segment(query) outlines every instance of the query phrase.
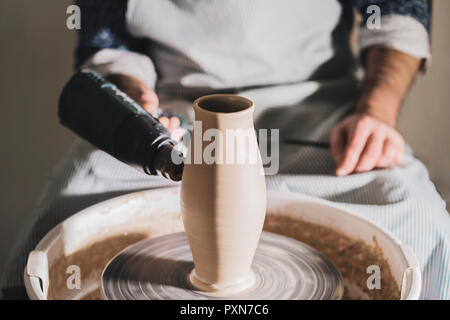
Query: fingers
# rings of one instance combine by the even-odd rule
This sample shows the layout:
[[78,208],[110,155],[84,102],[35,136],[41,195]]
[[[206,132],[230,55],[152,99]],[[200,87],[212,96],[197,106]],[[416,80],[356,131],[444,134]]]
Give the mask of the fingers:
[[401,147],[401,151],[397,153],[397,154],[393,162],[394,165],[401,164],[403,162],[405,154],[405,150],[404,143]]
[[384,146],[383,154],[378,161],[376,168],[386,168],[391,167],[398,164],[402,162],[404,157],[405,151],[405,144],[403,139],[399,133],[394,130],[387,138],[385,141]]
[[347,140],[347,145],[345,149],[344,154],[337,166],[336,175],[341,176],[346,175],[352,173],[358,163],[360,156],[364,149],[368,138],[371,132],[370,128],[364,125],[364,121],[362,121],[351,127],[346,127],[348,139]]
[[345,146],[346,134],[345,125],[341,124],[340,124],[333,130],[331,135],[330,142],[330,151],[335,160],[337,164],[340,162],[342,154],[344,150]]
[[384,141],[383,150],[382,156],[379,159],[376,165],[377,168],[386,168],[392,165],[395,161],[394,161],[396,157],[397,153],[396,151],[397,147],[393,142],[392,140],[388,138]]
[[170,122],[168,117],[162,116],[164,117],[161,117],[158,119],[161,124],[163,124],[166,129],[168,129],[169,125],[169,121]]
[[181,124],[179,118],[174,116],[169,119],[168,117],[164,116],[163,116],[158,119],[162,125],[163,124],[169,131],[172,131],[180,127]]
[[159,104],[159,100],[154,90],[148,87],[145,83],[138,79],[132,76],[128,75],[115,73],[116,74],[111,74],[106,77],[107,80],[113,83],[122,91],[142,106],[147,112],[152,113],[158,108]]
[[170,118],[169,123],[168,130],[171,131],[171,132],[180,127],[181,124],[179,118],[174,116]]
[[372,170],[377,164],[383,153],[383,149],[384,145],[385,137],[379,133],[373,132],[368,138],[365,146],[363,151],[360,156],[358,163],[355,168],[355,172],[363,172]]
[[166,128],[171,134],[171,138],[175,140],[176,141],[180,141],[185,131],[181,126],[181,125],[180,121],[178,117],[173,117],[169,118],[165,116],[163,116],[158,119]]
[[396,130],[373,117],[365,115],[352,115],[339,124],[332,132],[330,142],[330,150],[337,163],[336,175],[341,176],[355,172],[364,172],[369,171],[375,168],[387,168],[398,164],[403,160],[405,152],[405,144],[402,136]]
[[405,142],[402,136],[396,130],[395,133],[393,140],[397,147],[396,146],[397,150],[396,155],[393,162],[394,165],[402,163],[404,159],[405,153]]
[[186,131],[184,128],[180,127],[171,132],[171,138],[176,141],[181,141],[181,140],[184,135]]

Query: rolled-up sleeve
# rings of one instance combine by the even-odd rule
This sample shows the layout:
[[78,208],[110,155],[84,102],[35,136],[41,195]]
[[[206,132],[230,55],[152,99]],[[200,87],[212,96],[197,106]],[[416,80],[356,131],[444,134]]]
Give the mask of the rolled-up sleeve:
[[76,68],[88,68],[96,71],[104,76],[114,73],[119,73],[129,75],[139,79],[149,87],[154,88],[157,76],[154,66],[150,58],[144,53],[149,40],[134,37],[127,31],[125,18],[127,7],[127,0],[102,1],[86,0],[77,0],[75,3],[80,7],[81,13],[81,28],[78,34],[78,42],[75,56],[76,60],[75,65]]
[[[429,61],[431,56],[429,33],[429,9],[426,0],[355,0],[354,4],[360,12],[363,18],[360,28],[359,37],[359,45],[361,50],[374,46],[379,46],[391,48],[408,54],[415,57]],[[371,23],[373,16],[378,11],[380,15],[380,22],[378,26]]]

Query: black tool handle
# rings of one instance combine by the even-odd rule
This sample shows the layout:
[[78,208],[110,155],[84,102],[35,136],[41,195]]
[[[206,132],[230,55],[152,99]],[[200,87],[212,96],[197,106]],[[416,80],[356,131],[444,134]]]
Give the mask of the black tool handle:
[[[160,150],[166,150],[162,154],[168,155],[167,150],[172,149],[175,144],[166,128],[155,118],[113,84],[107,81],[95,72],[88,70],[83,70],[73,75],[64,88],[60,97],[58,113],[61,123],[89,142],[120,160],[129,164],[140,167],[145,173],[154,175],[169,168],[178,172],[162,172],[164,176],[177,180],[181,179],[182,165],[167,165],[166,160],[171,162],[171,158],[155,161],[156,157]],[[163,168],[155,167],[155,164],[164,164]]]

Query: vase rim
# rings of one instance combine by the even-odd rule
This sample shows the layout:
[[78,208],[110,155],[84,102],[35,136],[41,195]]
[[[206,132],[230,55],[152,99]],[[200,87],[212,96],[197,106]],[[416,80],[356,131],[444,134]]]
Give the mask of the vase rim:
[[[200,111],[200,112],[212,115],[231,116],[237,115],[241,116],[247,113],[253,112],[254,106],[253,102],[249,99],[242,96],[231,94],[213,94],[211,95],[206,95],[198,98],[194,101],[193,105],[195,111]],[[231,103],[231,99],[235,102],[239,101],[242,105],[238,107],[234,107],[238,110],[234,111],[226,111],[210,110],[204,106],[201,106],[201,104],[208,100],[212,100],[216,99],[222,99],[221,103]],[[230,101],[226,101],[228,98]]]

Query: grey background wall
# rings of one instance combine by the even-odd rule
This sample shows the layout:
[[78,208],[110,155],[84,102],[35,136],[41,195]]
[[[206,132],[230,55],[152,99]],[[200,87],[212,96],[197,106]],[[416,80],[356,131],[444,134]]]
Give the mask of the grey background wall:
[[[0,75],[0,147],[1,152],[0,167],[0,273],[8,252],[21,225],[36,203],[47,175],[74,139],[73,135],[59,125],[56,114],[57,99],[64,83],[71,74],[76,34],[65,27],[66,9],[71,0],[0,0],[0,41],[2,48],[0,55],[1,70]],[[448,61],[448,53],[450,49],[450,39],[448,35],[450,24],[447,16],[450,11],[450,1],[436,0],[434,4],[432,45],[433,55],[433,65],[426,75],[418,79],[406,103],[401,117],[400,128],[421,159],[426,163],[439,190],[448,201],[450,200],[450,127],[447,123],[450,119],[450,65]]]
[[450,74],[450,64],[448,58],[450,50],[450,21],[447,17],[450,13],[450,1],[442,0],[433,0],[432,31],[432,60],[431,67],[425,75],[417,79],[405,103],[400,119],[399,128],[415,151],[416,155],[426,164],[435,183],[444,198],[450,204]]
[[47,175],[75,137],[70,132],[59,125],[56,112],[58,96],[72,69],[73,51],[76,39],[75,31],[69,31],[66,27],[66,9],[72,0],[0,0],[0,62],[1,66],[0,77],[0,148],[1,152],[0,165],[0,266],[3,266],[6,256],[25,217],[29,215],[37,200]]

